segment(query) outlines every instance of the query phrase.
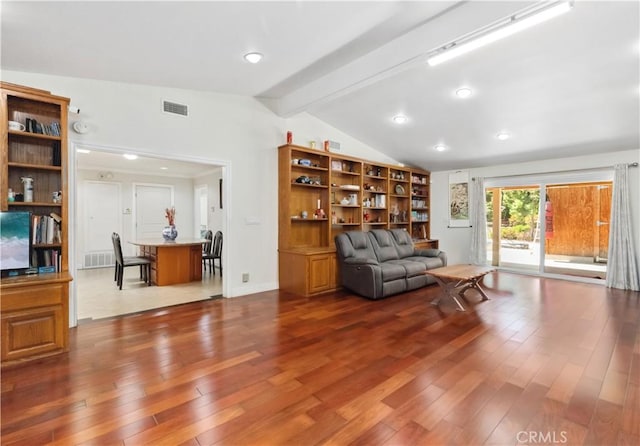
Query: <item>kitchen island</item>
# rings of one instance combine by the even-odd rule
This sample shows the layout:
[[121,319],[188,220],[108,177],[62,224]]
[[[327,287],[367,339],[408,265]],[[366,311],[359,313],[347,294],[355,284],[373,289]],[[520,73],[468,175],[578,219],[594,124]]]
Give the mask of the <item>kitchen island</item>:
[[186,239],[171,241],[167,241],[160,239],[142,239],[129,242],[132,244],[138,246],[140,250],[139,255],[151,260],[151,282],[158,286],[170,285],[202,280],[202,249],[207,240],[195,239]]

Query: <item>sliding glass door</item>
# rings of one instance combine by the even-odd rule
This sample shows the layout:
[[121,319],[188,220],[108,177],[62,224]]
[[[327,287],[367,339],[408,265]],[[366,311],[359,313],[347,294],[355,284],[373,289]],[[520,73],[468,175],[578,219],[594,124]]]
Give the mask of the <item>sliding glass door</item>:
[[539,216],[540,188],[533,186],[524,186],[520,187],[494,188],[488,190],[491,202],[486,205],[491,214],[488,224],[491,234],[487,252],[491,251],[491,259],[495,260],[494,265],[523,270],[538,271],[540,262],[539,235]]
[[546,226],[544,271],[550,273],[575,275],[605,279],[608,244],[610,208],[612,187],[610,182],[604,183],[560,184],[546,185]]
[[488,239],[487,254],[489,263],[506,269],[524,272],[558,274],[604,279],[606,274],[608,231],[612,185],[606,174],[592,172],[577,178],[591,178],[598,181],[585,181],[563,182],[550,176],[533,180],[529,177],[502,178],[498,180],[486,180],[486,196]]

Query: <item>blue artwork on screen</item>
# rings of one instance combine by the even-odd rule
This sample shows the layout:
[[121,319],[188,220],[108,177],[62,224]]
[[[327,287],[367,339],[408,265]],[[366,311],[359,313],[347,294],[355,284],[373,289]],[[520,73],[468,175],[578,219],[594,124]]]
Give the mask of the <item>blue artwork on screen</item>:
[[30,268],[30,230],[31,220],[29,212],[0,212],[0,270],[15,270]]

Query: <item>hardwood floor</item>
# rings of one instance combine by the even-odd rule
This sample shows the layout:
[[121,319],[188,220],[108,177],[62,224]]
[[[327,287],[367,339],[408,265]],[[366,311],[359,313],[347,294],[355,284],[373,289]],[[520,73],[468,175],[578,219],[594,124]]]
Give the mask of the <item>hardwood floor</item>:
[[491,300],[481,303],[475,291],[469,292],[469,311],[457,312],[452,302],[444,299],[439,310],[428,303],[440,290],[435,286],[380,301],[370,301],[342,292],[309,299],[275,291],[232,299],[205,301],[83,324],[71,330],[71,353],[24,367],[2,371],[2,444],[185,445],[481,445],[559,444],[578,445],[640,445],[640,293],[611,290],[599,286],[495,272],[483,281]]

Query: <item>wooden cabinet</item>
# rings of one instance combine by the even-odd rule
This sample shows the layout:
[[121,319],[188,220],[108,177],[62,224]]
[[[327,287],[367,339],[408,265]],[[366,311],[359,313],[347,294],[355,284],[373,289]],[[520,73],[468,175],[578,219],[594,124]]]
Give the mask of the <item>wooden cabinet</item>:
[[421,240],[414,242],[414,244],[415,248],[420,249],[438,249],[439,247],[439,241],[437,240]]
[[56,273],[54,274],[41,274],[33,277],[25,276],[3,280],[2,285],[1,318],[1,333],[2,337],[1,352],[2,365],[15,364],[64,352],[68,350],[69,311],[68,304],[68,285],[70,278],[67,273]]
[[338,289],[336,278],[336,258],[335,249],[331,247],[318,248],[280,249],[279,254],[280,288],[286,291],[306,296],[310,296]]
[[[32,216],[32,223],[47,222],[50,228],[48,237],[37,237],[32,234],[31,266],[35,274],[39,267],[48,267],[49,272],[23,276],[4,278],[0,281],[2,330],[2,344],[1,359],[4,366],[58,353],[68,350],[68,284],[72,279],[68,272],[67,118],[69,99],[52,95],[47,91],[0,82],[0,137],[2,144],[0,191],[0,210],[5,211],[29,211]],[[31,178],[33,186],[31,202],[24,193],[23,178]],[[9,128],[9,121],[17,122],[18,128]]]
[[279,146],[279,283],[281,289],[307,296],[338,289],[340,281],[337,270],[334,239],[337,234],[353,230],[368,230],[380,228],[400,228],[409,232],[420,247],[437,247],[437,241],[430,240],[429,207],[430,176],[428,171],[389,165],[294,145]]

